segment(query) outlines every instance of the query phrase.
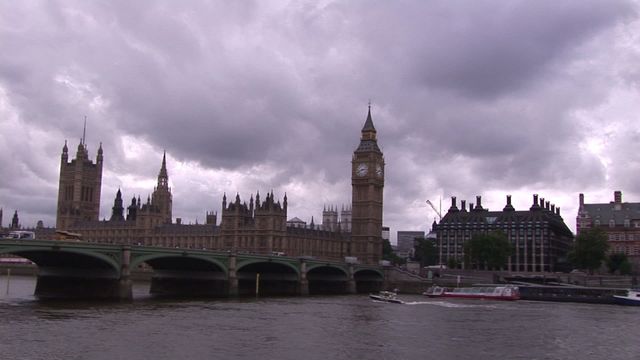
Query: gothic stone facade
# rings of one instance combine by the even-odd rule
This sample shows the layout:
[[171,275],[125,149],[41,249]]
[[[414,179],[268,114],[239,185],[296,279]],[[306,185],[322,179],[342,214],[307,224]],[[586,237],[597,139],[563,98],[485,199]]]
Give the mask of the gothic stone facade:
[[109,221],[98,221],[99,197],[102,167],[102,148],[95,165],[89,162],[83,142],[79,147],[77,158],[68,165],[66,143],[63,149],[58,210],[58,228],[82,234],[82,238],[92,242],[207,249],[264,254],[281,254],[341,261],[347,256],[356,256],[361,263],[377,264],[382,254],[382,192],[384,181],[384,159],[377,144],[376,133],[369,110],[358,148],[354,152],[352,164],[352,205],[342,212],[342,222],[336,222],[337,215],[332,212],[325,213],[326,226],[287,226],[287,199],[285,195],[282,203],[275,199],[273,192],[267,194],[263,202],[258,193],[250,198],[249,203],[241,202],[239,194],[230,202],[223,196],[220,224],[217,224],[217,214],[208,211],[205,224],[187,225],[172,221],[172,199],[164,155],[155,190],[145,203],[134,197],[125,212],[121,190],[117,192]]
[[77,149],[76,158],[68,163],[68,149],[65,141],[61,157],[58,198],[56,228],[61,230],[65,230],[77,223],[83,221],[98,221],[99,215],[103,159],[103,153],[102,146],[99,147],[95,164],[89,159],[87,147],[82,139]]
[[440,263],[445,265],[452,262],[463,264],[464,260],[464,244],[476,234],[481,234],[499,230],[506,234],[513,247],[513,254],[508,258],[507,271],[537,272],[554,271],[557,263],[566,261],[566,257],[573,239],[573,235],[560,216],[560,210],[543,199],[538,200],[538,195],[533,195],[533,205],[527,211],[516,211],[511,204],[511,197],[507,195],[507,203],[502,211],[490,211],[482,207],[480,195],[476,199],[476,204],[470,204],[468,211],[464,200],[461,204],[461,209],[457,207],[456,198],[452,196],[452,204],[447,213],[438,224],[434,225],[439,251]]
[[351,223],[352,229],[351,254],[369,264],[376,264],[381,260],[382,254],[383,191],[384,183],[384,170],[385,164],[383,155],[377,143],[377,132],[372,121],[370,107],[361,135],[360,144],[353,154],[352,163],[352,214]]

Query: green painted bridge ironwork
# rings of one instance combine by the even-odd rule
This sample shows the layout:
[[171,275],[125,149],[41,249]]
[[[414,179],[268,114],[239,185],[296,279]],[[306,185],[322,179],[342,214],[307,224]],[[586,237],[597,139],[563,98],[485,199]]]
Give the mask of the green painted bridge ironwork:
[[262,295],[291,295],[363,293],[381,290],[384,284],[385,273],[382,267],[329,261],[304,257],[296,258],[292,257],[193,249],[103,244],[80,242],[2,239],[0,243],[0,254],[13,254],[30,260],[38,266],[38,276],[35,295],[41,298],[101,298],[132,299],[131,269],[146,269],[152,272],[150,293],[159,296],[196,296],[219,297],[255,295],[257,290]]

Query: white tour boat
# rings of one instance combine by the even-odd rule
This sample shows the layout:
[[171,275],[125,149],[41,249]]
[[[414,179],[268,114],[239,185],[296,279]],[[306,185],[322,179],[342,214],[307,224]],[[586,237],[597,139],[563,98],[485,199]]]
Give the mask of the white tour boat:
[[504,286],[495,286],[473,287],[445,288],[437,286],[430,288],[422,294],[432,298],[437,298],[441,297],[448,298],[488,299],[493,300],[516,300],[520,299],[520,295],[518,287],[510,285]]
[[397,298],[397,294],[395,292],[387,291],[381,291],[377,294],[369,294],[369,297],[373,300],[384,302],[395,303],[401,304],[404,302],[403,301]]

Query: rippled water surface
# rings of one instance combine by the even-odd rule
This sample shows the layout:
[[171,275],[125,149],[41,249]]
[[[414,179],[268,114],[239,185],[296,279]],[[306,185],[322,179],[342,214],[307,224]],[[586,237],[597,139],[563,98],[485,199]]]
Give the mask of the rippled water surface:
[[140,284],[134,290],[135,300],[129,303],[39,302],[32,295],[36,280],[29,277],[12,277],[6,295],[6,277],[0,276],[0,359],[353,359],[640,359],[640,351],[637,324],[640,319],[640,308],[605,305],[570,304],[537,302],[443,301],[414,296],[402,296],[408,303],[402,305],[372,302],[364,295],[228,300],[211,300],[183,301],[155,300],[146,296],[147,286]]

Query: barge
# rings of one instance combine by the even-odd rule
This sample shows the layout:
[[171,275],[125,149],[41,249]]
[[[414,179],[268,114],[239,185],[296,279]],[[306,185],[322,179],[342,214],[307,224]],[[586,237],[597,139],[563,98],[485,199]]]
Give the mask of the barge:
[[627,289],[590,287],[572,286],[554,286],[544,285],[540,286],[536,285],[527,286],[519,285],[520,296],[522,300],[544,301],[563,302],[591,303],[598,304],[620,304],[616,300],[615,296],[627,296]]

